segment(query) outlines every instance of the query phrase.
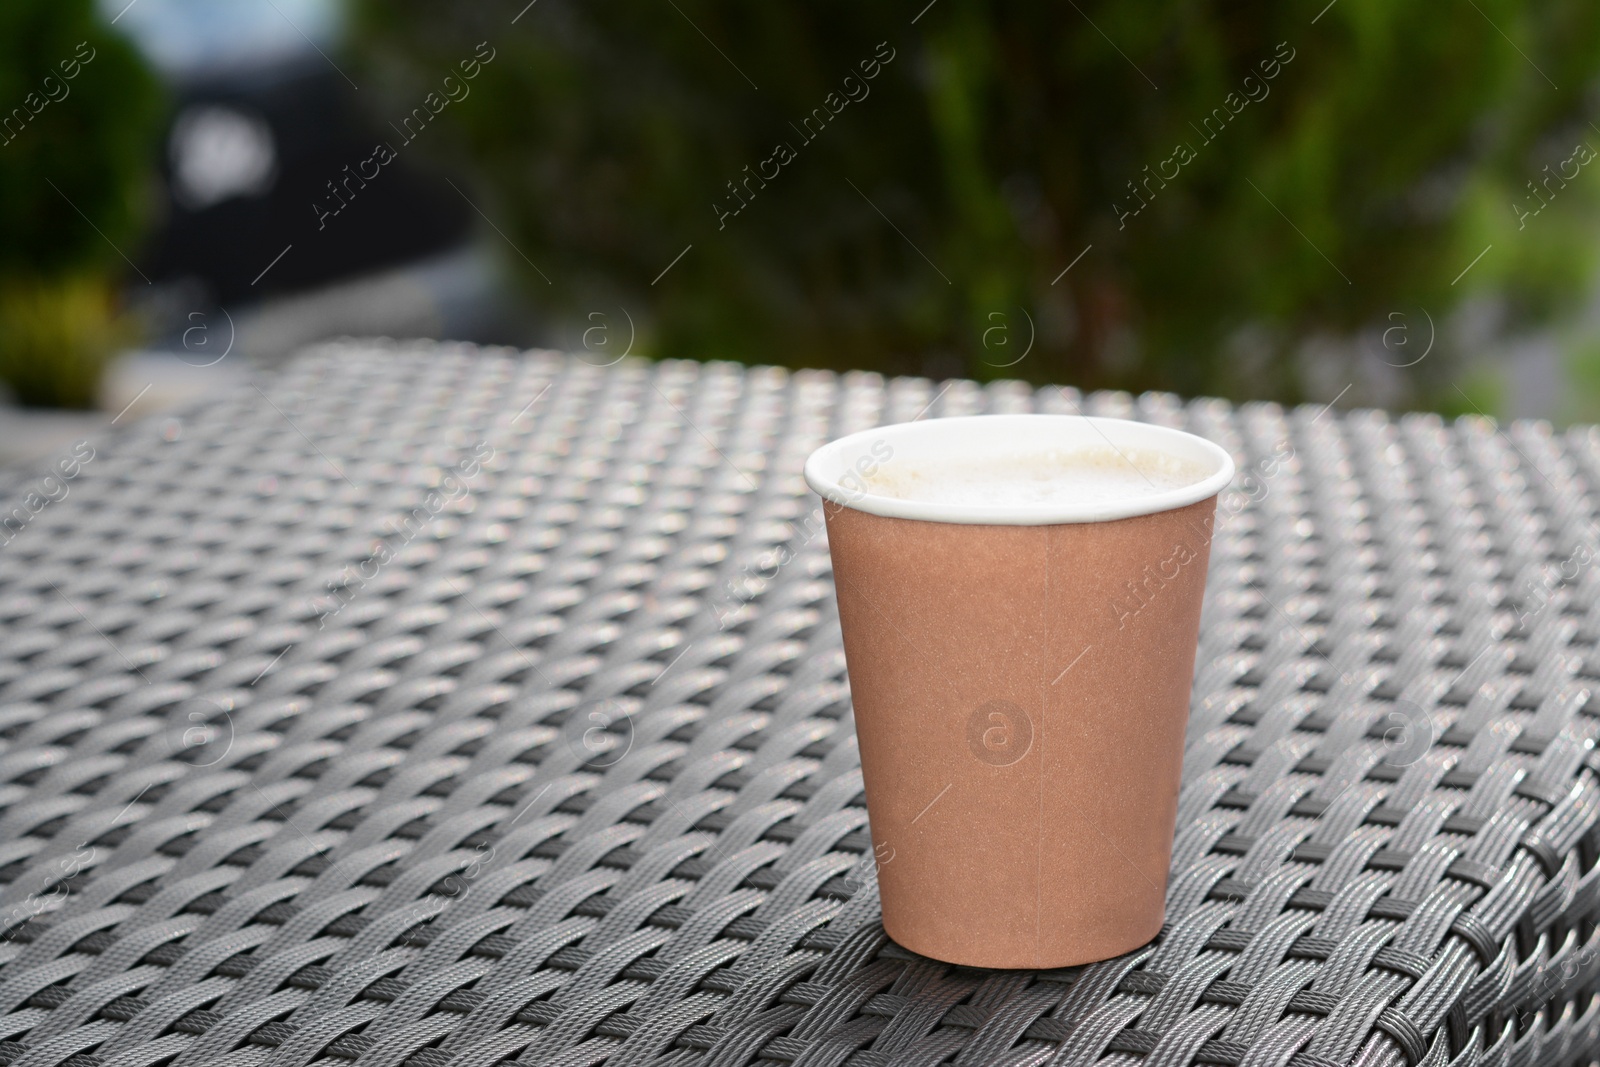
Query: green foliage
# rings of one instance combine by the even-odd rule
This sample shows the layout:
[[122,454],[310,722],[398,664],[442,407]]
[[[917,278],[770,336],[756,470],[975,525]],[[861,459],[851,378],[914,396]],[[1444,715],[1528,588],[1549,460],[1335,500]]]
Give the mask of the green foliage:
[[116,314],[107,279],[126,268],[116,247],[131,248],[140,223],[162,105],[158,88],[135,52],[94,14],[92,0],[8,0],[0,6],[0,378],[23,404],[92,408],[100,375],[116,344],[126,339],[123,320]]
[[1438,394],[1435,406],[1439,412],[1449,418],[1470,417],[1494,417],[1502,407],[1505,399],[1506,385],[1501,376],[1489,368],[1480,366],[1467,369],[1453,384],[1451,388]]
[[[945,373],[1296,399],[1305,391],[1302,339],[1381,328],[1389,311],[1423,307],[1439,320],[1468,293],[1494,290],[1524,319],[1548,314],[1578,294],[1591,265],[1598,172],[1563,181],[1538,216],[1520,220],[1511,203],[1580,142],[1600,146],[1582,105],[1600,67],[1600,7],[1582,0],[1476,0],[1459,8],[1348,0],[1331,5],[1144,3],[943,0],[902,4],[743,4],[722,0],[543,1],[510,24],[524,0],[484,5],[358,0],[359,25],[367,66],[396,112],[406,111],[485,39],[498,54],[417,145],[475,165],[489,216],[555,283],[526,270],[530,298],[575,318],[621,305],[650,322],[651,354]],[[1438,402],[1450,364],[1444,352],[1412,372],[1419,398]],[[1268,355],[1245,364],[1229,353],[1243,336]],[[869,82],[860,66],[892,52]],[[813,114],[822,128],[813,141],[800,127]]]
[[110,285],[98,275],[46,279],[12,279],[0,287],[0,380],[8,385],[18,401],[27,405],[89,409],[96,406],[100,377],[116,345],[127,340],[126,320],[116,313]]
[[8,0],[0,6],[0,277],[22,274],[53,275],[97,267],[125,268],[112,243],[127,249],[136,235],[161,105],[156,83],[132,48],[95,15],[92,0]]
[[1564,369],[1569,387],[1556,416],[1558,422],[1600,422],[1600,335],[1591,329],[1573,331],[1573,336],[1565,338],[1562,350]]

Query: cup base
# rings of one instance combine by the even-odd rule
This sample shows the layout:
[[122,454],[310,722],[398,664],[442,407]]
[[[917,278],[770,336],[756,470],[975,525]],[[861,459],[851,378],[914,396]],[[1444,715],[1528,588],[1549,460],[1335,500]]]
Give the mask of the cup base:
[[1003,944],[976,938],[928,937],[913,929],[901,931],[886,914],[883,919],[886,934],[901,947],[925,957],[954,965],[988,969],[1023,970],[1051,970],[1104,961],[1138,950],[1153,941],[1163,928],[1164,916],[1159,916],[1153,924],[1111,932],[1101,931],[1074,940],[1070,948],[1055,946],[1042,949],[1034,945]]

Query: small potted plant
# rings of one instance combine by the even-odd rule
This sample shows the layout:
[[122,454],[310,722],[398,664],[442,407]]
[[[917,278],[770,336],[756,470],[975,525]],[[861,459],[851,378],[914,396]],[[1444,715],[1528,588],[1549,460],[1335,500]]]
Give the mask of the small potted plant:
[[161,111],[160,88],[135,51],[96,15],[92,0],[10,0],[0,7],[0,380],[20,404],[88,409],[96,403],[102,369],[129,334],[115,295],[124,276],[140,279],[130,259],[146,204]]

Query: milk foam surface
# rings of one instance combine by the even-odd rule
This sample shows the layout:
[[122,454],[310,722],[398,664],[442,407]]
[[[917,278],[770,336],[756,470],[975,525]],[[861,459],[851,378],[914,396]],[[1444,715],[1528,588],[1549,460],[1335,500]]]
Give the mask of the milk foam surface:
[[989,457],[930,460],[896,455],[865,480],[868,493],[928,503],[957,506],[1007,506],[1056,503],[1073,504],[1113,502],[1180,489],[1203,480],[1208,472],[1201,466],[1164,453],[1142,450],[1099,447],[1066,451],[1041,451]]

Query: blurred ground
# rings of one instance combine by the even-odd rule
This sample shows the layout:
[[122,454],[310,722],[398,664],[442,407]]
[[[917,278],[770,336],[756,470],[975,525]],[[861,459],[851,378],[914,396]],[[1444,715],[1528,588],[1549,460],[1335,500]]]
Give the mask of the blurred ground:
[[528,343],[530,331],[500,290],[491,254],[472,245],[436,257],[241,308],[203,307],[183,312],[182,293],[164,293],[159,318],[167,324],[148,347],[121,355],[106,375],[99,412],[73,412],[23,408],[0,400],[0,465],[23,463],[55,455],[75,442],[109,428],[195,402],[214,392],[236,386],[252,373],[276,367],[304,346],[328,338],[360,335],[468,340],[483,343]]

